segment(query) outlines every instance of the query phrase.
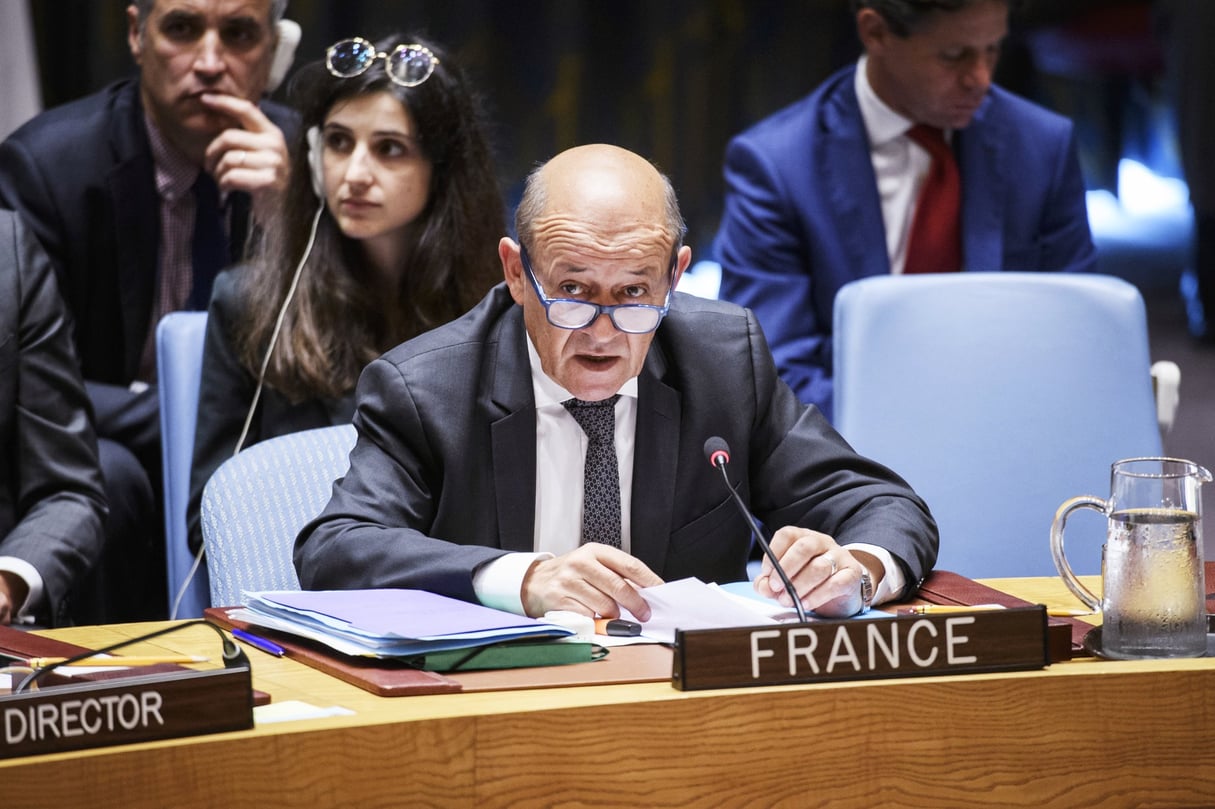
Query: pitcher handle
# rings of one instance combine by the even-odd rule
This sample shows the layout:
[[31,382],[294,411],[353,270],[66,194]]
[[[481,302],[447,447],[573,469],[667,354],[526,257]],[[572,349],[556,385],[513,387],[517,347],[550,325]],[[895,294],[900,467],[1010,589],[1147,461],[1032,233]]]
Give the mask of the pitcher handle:
[[1050,541],[1053,560],[1060,575],[1071,592],[1091,609],[1099,612],[1102,607],[1101,601],[1079,581],[1064,556],[1063,538],[1066,521],[1071,512],[1080,508],[1089,508],[1107,514],[1107,504],[1105,500],[1091,496],[1082,496],[1069,499],[1062,504],[1057,511],[1052,524]]

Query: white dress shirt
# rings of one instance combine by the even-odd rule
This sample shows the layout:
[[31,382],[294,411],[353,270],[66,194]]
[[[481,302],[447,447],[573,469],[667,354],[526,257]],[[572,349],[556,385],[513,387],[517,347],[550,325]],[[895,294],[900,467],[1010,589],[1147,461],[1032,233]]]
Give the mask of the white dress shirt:
[[[523,578],[533,562],[572,552],[581,544],[584,487],[568,483],[583,480],[587,440],[586,434],[562,403],[574,397],[543,372],[540,359],[529,336],[527,345],[536,410],[536,435],[537,445],[534,552],[509,554],[482,566],[474,575],[474,592],[484,605],[522,614],[521,589]],[[615,444],[620,479],[621,547],[626,552],[631,552],[631,500],[638,382],[634,376],[620,388],[615,408]]]
[[[583,481],[587,439],[585,433],[562,403],[573,396],[543,372],[540,360],[529,335],[527,345],[537,420],[537,447],[534,552],[508,553],[478,568],[473,577],[474,592],[481,604],[523,615],[522,582],[533,563],[573,551],[581,544],[583,489],[580,485],[570,486],[569,481]],[[638,383],[635,376],[621,386],[615,408],[615,439],[620,478],[622,549],[631,553],[631,497],[635,440]],[[881,562],[886,571],[875,588],[873,604],[885,602],[902,591],[906,578],[887,549],[865,543],[851,543],[848,548],[869,552]]]
[[[854,83],[861,114],[869,142],[871,160],[875,173],[886,237],[886,245],[892,274],[903,274],[910,231],[920,190],[931,166],[931,155],[905,134],[915,123],[896,112],[878,98],[867,77],[867,56],[862,56],[858,62]],[[952,133],[945,131],[946,142],[950,142]]]
[[[535,561],[569,553],[582,543],[582,486],[569,486],[570,481],[581,481],[587,452],[587,435],[561,403],[573,396],[545,374],[530,335],[527,339],[527,360],[531,366],[532,393],[536,398],[536,534],[534,553],[508,553],[479,567],[473,575],[473,591],[481,604],[521,615],[525,612],[522,603],[522,582]],[[621,387],[616,405],[616,462],[620,471],[621,548],[630,554],[632,546],[633,452],[637,427],[637,380],[634,376]],[[866,543],[851,543],[849,549],[869,551],[887,570],[875,587],[874,604],[880,604],[903,592],[904,575],[888,550]]]
[[24,602],[11,604],[12,616],[12,624],[32,624],[35,620],[35,613],[43,598],[44,583],[40,573],[28,562],[20,558],[9,556],[0,556],[0,571],[9,572],[24,580],[29,589]]

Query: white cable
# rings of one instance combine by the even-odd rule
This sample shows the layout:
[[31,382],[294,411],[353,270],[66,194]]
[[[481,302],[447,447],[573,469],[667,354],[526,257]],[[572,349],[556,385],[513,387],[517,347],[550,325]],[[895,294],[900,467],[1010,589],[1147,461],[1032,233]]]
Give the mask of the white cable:
[[265,354],[259,372],[256,389],[241,432],[234,450],[233,456],[239,453],[243,447],[263,388],[266,371],[282,327],[287,310],[297,289],[304,266],[312,251],[321,213],[324,208],[323,202],[318,207],[312,223],[310,234],[303,256],[297,266],[286,296],[280,310]]
[[[304,252],[294,272],[293,278],[279,313],[265,354],[259,372],[257,386],[241,432],[233,453],[233,458],[241,451],[248,434],[264,383],[265,374],[283,324],[288,307],[294,296],[306,262],[313,248],[321,214],[324,209],[323,201],[317,208],[311,227],[309,238]],[[170,620],[175,620],[182,601],[201,563],[204,547],[201,542],[199,548],[194,555],[191,567],[175,595],[170,615]]]

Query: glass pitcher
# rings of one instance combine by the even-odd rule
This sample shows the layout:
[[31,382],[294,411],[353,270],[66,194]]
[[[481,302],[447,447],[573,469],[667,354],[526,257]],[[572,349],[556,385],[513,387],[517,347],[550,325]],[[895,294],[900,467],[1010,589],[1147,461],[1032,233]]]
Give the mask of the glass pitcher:
[[[1201,524],[1201,485],[1212,481],[1211,473],[1193,462],[1168,458],[1136,458],[1117,461],[1112,465],[1110,498],[1106,500],[1091,496],[1076,497],[1064,502],[1056,513],[1051,531],[1051,549],[1055,565],[1071,592],[1091,608],[1102,612],[1101,651],[1104,656],[1129,659],[1203,656],[1206,650],[1205,592]],[[1063,538],[1067,518],[1075,509],[1088,508],[1102,512],[1108,519],[1107,539],[1103,548],[1102,571],[1103,598],[1099,599],[1076,578],[1064,555]]]

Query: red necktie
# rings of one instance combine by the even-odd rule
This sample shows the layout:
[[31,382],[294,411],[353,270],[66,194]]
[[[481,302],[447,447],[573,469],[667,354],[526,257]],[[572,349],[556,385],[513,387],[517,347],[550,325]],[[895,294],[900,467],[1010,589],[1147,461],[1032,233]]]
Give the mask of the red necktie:
[[960,225],[961,188],[959,171],[953,154],[940,129],[917,123],[906,135],[927,151],[933,160],[919,195],[909,237],[904,273],[913,273],[959,271],[962,265]]

